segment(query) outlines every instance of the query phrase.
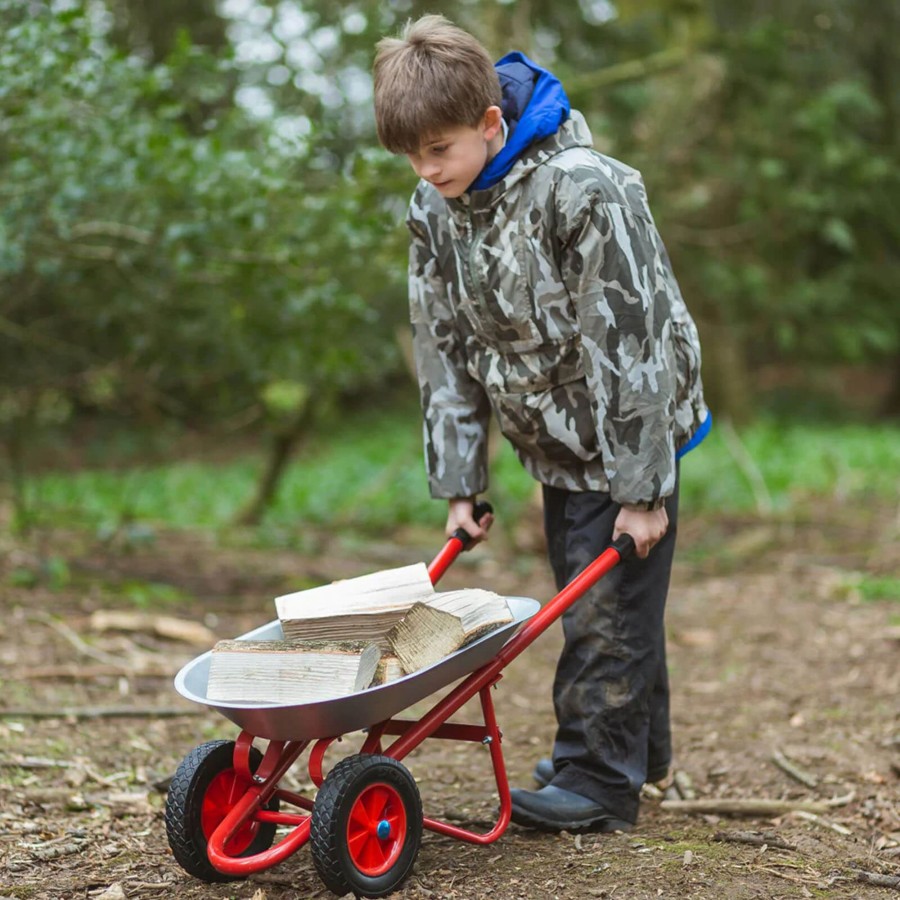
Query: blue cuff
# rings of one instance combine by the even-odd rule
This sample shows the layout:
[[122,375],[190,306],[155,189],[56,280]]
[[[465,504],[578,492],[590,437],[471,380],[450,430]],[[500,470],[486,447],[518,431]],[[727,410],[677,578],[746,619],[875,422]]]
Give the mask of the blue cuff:
[[679,459],[699,445],[707,436],[710,433],[712,424],[712,414],[708,411],[706,417],[697,429],[687,444],[680,448],[676,453],[676,459]]

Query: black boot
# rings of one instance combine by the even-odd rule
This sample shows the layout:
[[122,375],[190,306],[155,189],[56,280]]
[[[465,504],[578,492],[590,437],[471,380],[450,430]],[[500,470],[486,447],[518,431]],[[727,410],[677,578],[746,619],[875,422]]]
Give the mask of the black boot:
[[512,789],[512,821],[518,824],[547,831],[596,832],[631,831],[633,823],[620,818],[589,798],[552,786],[548,785],[537,791]]

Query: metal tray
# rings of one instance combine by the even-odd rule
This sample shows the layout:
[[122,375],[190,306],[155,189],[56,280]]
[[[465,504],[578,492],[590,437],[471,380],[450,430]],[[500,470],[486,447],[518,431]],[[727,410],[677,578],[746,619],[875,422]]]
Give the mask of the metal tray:
[[[185,698],[211,707],[254,736],[272,740],[311,740],[334,737],[363,729],[389,718],[422,699],[474,671],[491,660],[519,626],[533,616],[541,605],[531,598],[507,597],[513,622],[487,634],[431,666],[392,682],[351,695],[330,700],[290,706],[259,703],[228,703],[207,698],[207,691],[211,651],[196,658],[184,666],[175,677],[175,689]],[[237,638],[241,640],[278,640],[283,638],[280,622],[275,620]]]

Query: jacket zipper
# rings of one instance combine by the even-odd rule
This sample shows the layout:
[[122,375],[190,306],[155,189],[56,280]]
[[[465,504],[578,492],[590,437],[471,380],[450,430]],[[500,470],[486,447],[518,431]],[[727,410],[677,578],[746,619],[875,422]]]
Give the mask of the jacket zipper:
[[467,257],[470,281],[472,285],[473,294],[479,305],[479,311],[482,315],[486,308],[476,261],[477,237],[477,233],[474,222],[474,216],[470,207],[466,225],[469,239],[469,245]]

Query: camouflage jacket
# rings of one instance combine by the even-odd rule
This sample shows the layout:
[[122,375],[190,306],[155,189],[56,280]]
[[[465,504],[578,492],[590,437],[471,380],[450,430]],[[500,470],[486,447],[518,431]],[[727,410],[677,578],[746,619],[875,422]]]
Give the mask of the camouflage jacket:
[[414,348],[424,415],[425,455],[432,497],[471,497],[487,488],[487,436],[491,411],[527,470],[541,483],[576,491],[608,491],[616,502],[651,507],[674,490],[676,449],[687,443],[707,414],[701,386],[699,339],[649,209],[640,173],[592,150],[592,137],[582,116],[575,111],[554,136],[532,145],[498,184],[445,201],[427,181],[419,183],[406,217],[411,236],[409,279]]

